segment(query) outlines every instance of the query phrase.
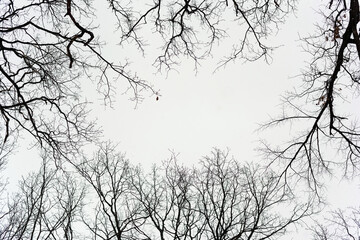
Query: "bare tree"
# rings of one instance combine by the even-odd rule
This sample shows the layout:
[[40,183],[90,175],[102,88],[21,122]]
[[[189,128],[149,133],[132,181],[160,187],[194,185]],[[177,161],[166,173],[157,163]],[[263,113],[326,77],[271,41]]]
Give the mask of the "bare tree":
[[317,221],[315,226],[312,228],[313,236],[313,240],[328,240],[343,239],[356,240],[360,239],[360,231],[359,233],[360,225],[360,213],[359,209],[347,209],[346,211],[338,209],[338,210],[332,212],[330,218],[323,221]]
[[[308,37],[302,38],[305,42],[305,50],[311,54],[312,59],[309,63],[309,67],[302,72],[302,86],[285,96],[283,114],[267,123],[264,127],[276,126],[285,123],[292,124],[293,128],[302,131],[292,133],[293,138],[278,148],[265,144],[265,154],[274,162],[284,164],[281,173],[285,178],[299,177],[305,179],[311,188],[317,192],[321,182],[321,173],[333,173],[341,168],[345,176],[350,177],[359,169],[360,145],[360,134],[357,120],[358,116],[356,111],[351,111],[351,105],[359,95],[359,70],[360,58],[359,21],[359,0],[330,1],[319,10],[323,16],[324,22],[318,25],[318,31]],[[342,155],[335,157],[334,149]]]
[[79,235],[75,228],[80,220],[80,213],[85,192],[83,187],[72,177],[68,174],[50,168],[48,160],[45,160],[39,172],[31,174],[20,182],[20,190],[8,200],[7,205],[2,206],[0,229],[0,239],[77,239]]
[[170,239],[201,239],[204,225],[202,217],[197,210],[193,181],[192,182],[193,171],[185,167],[178,164],[174,154],[171,159],[164,161],[161,167],[153,166],[151,173],[145,175],[141,174],[134,178],[134,185],[137,190],[138,201],[142,204],[144,210],[147,216],[147,222],[141,230],[147,239],[159,239],[163,240]]
[[49,167],[54,161],[45,160],[39,172],[31,174],[20,182],[20,190],[7,201],[7,205],[2,206],[0,213],[0,239],[129,239],[194,240],[211,239],[215,240],[246,239],[276,239],[284,234],[289,227],[299,223],[314,212],[310,201],[301,202],[296,200],[292,192],[280,185],[279,180],[273,173],[264,173],[260,168],[240,164],[227,156],[227,152],[215,150],[211,156],[204,158],[196,168],[192,169],[179,165],[175,155],[160,167],[155,166],[149,174],[144,174],[141,169],[130,165],[123,155],[116,153],[114,145],[104,144],[91,159],[84,159],[77,167],[77,173]]
[[142,89],[152,89],[149,85],[125,69],[127,64],[117,64],[107,59],[101,54],[99,42],[93,32],[94,27],[90,25],[91,19],[95,17],[91,2],[87,0],[75,1],[71,0],[49,1],[45,0],[19,1],[6,0],[0,2],[0,49],[1,53],[0,66],[0,86],[1,146],[9,141],[10,137],[15,137],[19,130],[24,130],[35,138],[37,144],[43,147],[50,147],[56,157],[72,156],[86,142],[96,139],[98,132],[93,123],[86,118],[87,114],[86,102],[80,94],[80,76],[91,78],[98,83],[98,89],[104,96],[105,101],[110,101],[113,89],[113,81],[118,78],[125,79],[133,91],[135,100],[139,100],[139,95]]
[[205,239],[223,240],[228,239],[275,239],[284,234],[289,226],[301,222],[306,217],[313,213],[313,209],[311,201],[302,203],[297,201],[295,197],[289,189],[280,184],[279,180],[274,172],[265,172],[261,170],[260,166],[241,165],[236,161],[228,156],[228,152],[226,152],[215,149],[211,155],[203,159],[201,163],[196,177],[197,201],[198,210],[203,217],[205,226],[205,231],[204,235]]
[[95,210],[93,211],[88,208],[82,220],[90,231],[92,239],[140,239],[138,233],[138,229],[144,223],[146,218],[142,207],[135,197],[136,192],[131,183],[132,176],[137,170],[133,168],[125,158],[125,156],[115,152],[114,146],[108,143],[101,147],[92,159],[85,159],[78,167],[78,171],[87,182],[92,190],[94,197]]
[[228,157],[227,153],[215,149],[212,155],[204,158],[196,168],[192,170],[178,164],[175,157],[163,163],[161,167],[154,167],[151,174],[146,177],[139,175],[134,184],[138,190],[137,196],[148,216],[146,223],[140,227],[147,239],[212,239],[216,240],[245,239],[276,239],[284,235],[289,226],[297,224],[313,213],[312,201],[298,202],[290,190],[279,184],[279,180],[274,173],[265,173],[257,166],[240,165],[237,161]]
[[[237,58],[241,58],[252,61],[256,60],[262,57],[267,56],[272,47],[265,44],[265,40],[278,26],[278,24],[283,22],[286,15],[294,10],[296,1],[292,0],[278,0],[274,1],[266,0],[255,1],[235,0],[209,1],[211,0],[198,1],[182,0],[169,1],[163,0],[148,1],[149,7],[139,6],[132,2],[126,7],[118,1],[111,1],[110,5],[117,16],[118,25],[122,35],[122,41],[129,40],[134,41],[143,52],[146,45],[145,36],[141,30],[149,25],[155,29],[155,34],[159,35],[161,40],[162,52],[155,60],[155,64],[160,68],[170,69],[179,62],[181,56],[185,56],[193,59],[196,63],[210,54],[213,48],[213,44],[227,36],[225,26],[222,22],[234,22],[234,26],[239,28],[242,31],[237,31],[237,44],[233,46],[231,54],[223,59],[220,63],[224,65],[230,61]],[[123,22],[127,23],[125,28]]]
[[205,158],[196,168],[192,169],[180,165],[174,155],[159,167],[154,166],[151,171],[147,174],[130,165],[124,156],[116,153],[114,146],[107,144],[100,149],[93,159],[86,159],[78,166],[78,170],[87,182],[93,191],[89,191],[88,195],[92,202],[87,203],[84,210],[82,219],[88,230],[85,238],[96,239],[157,239],[166,240],[173,239],[184,240],[191,239],[195,240],[210,239],[218,240],[243,239],[276,239],[283,235],[290,226],[297,225],[313,213],[312,201],[297,200],[290,190],[281,185],[275,174],[263,172],[258,166],[241,165],[233,159],[228,158],[227,153],[219,150],[214,150],[213,155]]

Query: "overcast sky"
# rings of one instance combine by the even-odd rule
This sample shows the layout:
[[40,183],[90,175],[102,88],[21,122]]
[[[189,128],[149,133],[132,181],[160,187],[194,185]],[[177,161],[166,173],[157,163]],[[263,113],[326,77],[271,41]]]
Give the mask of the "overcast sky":
[[185,61],[167,76],[155,74],[156,70],[150,65],[155,57],[147,55],[148,63],[142,64],[143,60],[139,59],[140,64],[133,60],[133,69],[139,70],[140,75],[145,75],[152,82],[162,95],[157,102],[154,97],[147,98],[134,109],[134,103],[127,101],[128,96],[123,96],[119,94],[114,109],[107,109],[99,115],[101,107],[96,112],[100,124],[104,129],[106,137],[120,143],[119,148],[126,152],[129,158],[137,162],[155,162],[163,160],[169,156],[168,148],[180,153],[180,158],[184,161],[196,161],[202,156],[210,152],[212,147],[224,148],[228,147],[238,159],[253,160],[256,153],[252,150],[258,145],[259,136],[255,132],[257,124],[268,120],[268,116],[279,114],[280,95],[294,87],[294,82],[299,82],[300,78],[288,78],[300,74],[300,69],[304,64],[305,55],[300,47],[299,34],[306,34],[313,26],[314,10],[308,7],[301,7],[297,13],[298,18],[291,16],[271,43],[274,46],[282,46],[273,52],[269,65],[263,60],[250,63],[244,63],[240,60],[226,66],[213,73],[221,54],[227,53],[221,51],[221,44],[212,59],[202,62],[196,75],[191,60]]
[[[138,70],[139,74],[146,77],[161,93],[160,99],[156,101],[155,97],[146,97],[142,103],[135,108],[135,104],[128,100],[129,95],[123,94],[120,87],[113,108],[105,107],[100,104],[94,104],[93,116],[97,118],[104,131],[104,138],[119,143],[119,151],[126,152],[126,156],[134,163],[140,163],[148,167],[153,163],[159,163],[170,156],[170,151],[178,152],[180,161],[191,164],[196,162],[203,156],[209,154],[213,147],[224,149],[229,148],[231,154],[240,161],[262,161],[255,149],[258,145],[258,139],[265,138],[287,136],[288,132],[273,128],[270,132],[256,132],[257,124],[268,120],[270,115],[274,116],[281,111],[280,104],[280,95],[296,86],[302,80],[295,77],[306,64],[305,61],[309,56],[302,51],[299,35],[306,36],[314,30],[314,17],[313,0],[299,1],[299,8],[295,16],[290,16],[273,39],[273,46],[282,46],[273,52],[271,61],[267,63],[262,60],[251,63],[233,62],[213,73],[218,59],[218,53],[222,53],[220,45],[212,59],[202,62],[196,75],[192,61],[185,61],[167,76],[157,73],[151,65],[153,59],[151,55],[144,59],[132,59],[132,69]],[[21,147],[10,160],[7,171],[7,175],[12,185],[21,175],[30,170],[36,170],[39,165],[35,164],[38,155],[35,150],[28,150],[26,138],[20,143]],[[354,187],[346,183],[342,183],[341,187],[337,186],[329,191],[334,203],[341,207],[355,202],[354,193]],[[89,92],[85,92],[89,99],[95,99],[100,96],[94,96]],[[119,54],[112,49],[113,54]],[[107,34],[111,35],[110,28]]]

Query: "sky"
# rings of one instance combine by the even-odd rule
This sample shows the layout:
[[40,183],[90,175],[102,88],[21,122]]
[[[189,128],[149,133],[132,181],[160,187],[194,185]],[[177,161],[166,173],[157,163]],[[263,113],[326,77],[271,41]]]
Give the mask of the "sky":
[[[157,73],[155,68],[151,66],[152,61],[151,54],[144,59],[138,56],[132,59],[131,68],[138,70],[139,74],[145,76],[160,91],[161,97],[156,101],[155,96],[148,96],[138,105],[128,100],[129,94],[122,94],[123,90],[122,81],[117,82],[119,90],[115,97],[115,101],[112,107],[102,105],[98,95],[85,88],[84,93],[90,99],[94,100],[91,116],[98,119],[98,123],[103,129],[104,140],[108,139],[118,144],[118,150],[125,153],[131,162],[148,167],[170,157],[172,151],[177,153],[180,161],[190,165],[196,163],[201,157],[210,153],[212,148],[229,149],[231,155],[240,161],[262,161],[256,148],[262,138],[269,139],[285,137],[289,134],[281,129],[274,129],[264,132],[256,131],[259,124],[280,113],[281,95],[297,86],[302,79],[294,76],[299,75],[302,68],[306,67],[306,60],[310,58],[302,49],[298,36],[306,36],[314,31],[314,0],[299,1],[298,10],[295,15],[290,16],[284,25],[280,25],[280,30],[271,40],[274,46],[281,46],[271,54],[272,60],[268,63],[262,60],[245,64],[241,60],[229,63],[225,68],[221,68],[214,72],[218,58],[222,52],[221,43],[215,50],[214,57],[202,62],[197,72],[195,72],[193,63],[185,59],[175,70],[165,74]],[[39,159],[37,151],[28,147],[29,140],[25,138],[19,143],[20,147],[10,160],[6,172],[11,187],[15,186],[18,179],[29,170],[37,170],[39,165],[34,163],[34,159]],[[329,195],[335,207],[356,204],[353,196],[358,186],[342,182],[339,186],[336,179],[335,184],[329,191]],[[103,35],[107,42],[116,43],[116,39],[111,39],[112,30],[108,29]],[[107,54],[119,54],[111,48]],[[128,52],[125,48],[119,52]]]
[[[134,103],[127,101],[128,95],[118,94],[113,109],[98,106],[95,114],[104,130],[105,137],[119,143],[119,148],[126,152],[128,157],[133,161],[140,162],[157,162],[169,158],[169,149],[179,153],[182,161],[197,161],[200,157],[209,153],[214,146],[222,149],[229,148],[236,158],[246,160],[253,159],[258,153],[254,150],[258,145],[259,136],[256,131],[258,124],[268,120],[269,115],[276,115],[279,109],[280,95],[293,88],[294,84],[300,78],[291,78],[299,73],[300,68],[304,66],[304,56],[298,34],[302,32],[307,34],[309,29],[313,27],[313,9],[301,7],[303,9],[297,13],[298,18],[291,16],[274,38],[273,46],[282,46],[275,50],[269,64],[262,60],[244,63],[241,60],[229,63],[225,68],[220,68],[214,73],[218,60],[222,57],[222,45],[216,47],[214,57],[204,61],[195,73],[193,62],[185,59],[181,65],[176,67],[176,71],[169,72],[167,76],[159,74],[150,64],[153,60],[152,56],[147,56],[147,66],[142,64],[143,59],[139,59],[140,75],[145,75],[154,85],[156,89],[160,89],[160,95],[159,101],[155,101],[155,96],[145,98],[143,102],[134,109]],[[132,64],[133,69],[138,69],[136,59]]]

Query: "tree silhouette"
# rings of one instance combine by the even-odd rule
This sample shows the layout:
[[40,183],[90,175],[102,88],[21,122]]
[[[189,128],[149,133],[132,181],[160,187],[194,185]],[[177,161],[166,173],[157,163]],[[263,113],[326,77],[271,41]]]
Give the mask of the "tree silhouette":
[[299,202],[288,188],[284,188],[274,173],[265,173],[257,166],[242,165],[235,160],[228,157],[228,153],[215,149],[211,155],[204,158],[195,169],[189,169],[178,164],[175,156],[163,163],[161,167],[154,167],[151,173],[145,177],[141,175],[136,178],[135,185],[138,190],[137,196],[148,216],[142,232],[146,235],[145,239],[225,239],[276,239],[284,234],[288,227],[298,223],[313,213],[312,201]]
[[132,175],[134,170],[124,156],[116,153],[114,147],[108,143],[101,147],[92,159],[86,159],[78,166],[78,170],[81,175],[87,182],[92,191],[95,207],[94,211],[88,209],[88,212],[85,212],[84,223],[90,231],[93,239],[142,239],[138,237],[138,229],[145,223],[146,215],[141,205],[136,198],[136,190],[132,185]]
[[[92,159],[87,158],[79,165],[73,164],[99,199],[94,219],[83,217],[83,222],[94,236],[105,238],[155,238],[210,239],[269,238],[282,233],[285,228],[308,214],[311,205],[306,203],[299,208],[294,207],[285,219],[267,211],[271,206],[292,200],[291,183],[303,178],[317,195],[322,173],[332,173],[341,167],[346,177],[356,173],[359,167],[360,147],[360,134],[355,114],[342,109],[346,100],[351,102],[358,96],[360,48],[359,29],[359,0],[329,0],[320,9],[324,18],[317,31],[304,38],[305,49],[313,56],[308,67],[302,73],[302,85],[284,97],[284,113],[264,124],[265,128],[287,123],[299,123],[300,132],[291,133],[292,138],[284,145],[274,147],[265,142],[263,152],[271,164],[280,164],[280,179],[270,170],[265,175],[253,166],[240,166],[217,149],[212,156],[205,158],[198,169],[190,170],[169,162],[162,168],[154,168],[151,177],[131,168],[123,158],[111,155],[112,148],[105,147]],[[29,133],[40,147],[51,151],[53,159],[76,158],[84,143],[98,141],[99,131],[94,122],[88,119],[87,101],[82,97],[80,80],[88,78],[96,83],[107,104],[112,101],[114,79],[122,79],[127,83],[135,101],[141,100],[141,91],[147,90],[159,97],[150,84],[130,71],[124,57],[119,63],[106,58],[92,22],[98,13],[90,0],[46,0],[18,1],[6,0],[0,2],[0,79],[0,168],[4,165],[20,134]],[[161,53],[153,57],[158,71],[173,69],[185,57],[191,58],[197,67],[201,60],[211,55],[214,46],[228,35],[222,22],[231,19],[235,27],[239,27],[238,40],[231,53],[218,61],[221,67],[236,59],[251,61],[267,57],[272,48],[265,41],[284,19],[286,15],[296,8],[296,0],[222,0],[218,1],[176,0],[172,1],[156,0],[147,2],[104,0],[116,22],[120,44],[132,44],[145,54],[152,40],[147,41],[149,28],[161,48]],[[1,218],[6,220],[1,227],[1,236],[19,238],[41,238],[62,231],[66,238],[72,238],[72,215],[66,207],[70,202],[55,204],[47,191],[54,192],[55,196],[70,194],[72,188],[58,189],[51,184],[57,171],[48,172],[45,165],[43,171],[20,184],[23,188],[18,201],[10,202]],[[62,210],[59,218],[47,221],[53,205]],[[334,160],[328,148],[334,148],[343,155]],[[84,195],[80,192],[75,203],[79,203]]]
[[133,166],[125,159],[124,155],[116,153],[113,145],[105,144],[95,154],[93,158],[85,159],[79,164],[76,172],[57,169],[53,161],[45,158],[40,170],[36,173],[32,173],[21,181],[19,191],[1,204],[0,213],[0,239],[7,239],[159,239],[163,240],[172,239],[212,239],[216,240],[245,239],[276,239],[284,235],[289,227],[300,223],[313,213],[312,201],[306,201],[295,198],[291,191],[286,191],[272,172],[265,173],[256,166],[243,165],[227,156],[227,152],[216,150],[209,156],[204,158],[195,169],[191,169],[180,165],[175,155],[163,163],[162,167],[155,167],[146,174],[138,167]]
[[43,163],[39,172],[29,174],[28,177],[22,179],[19,184],[20,188],[18,192],[6,201],[2,199],[0,214],[1,223],[0,224],[0,239],[78,239],[80,233],[76,228],[80,220],[80,214],[85,193],[84,188],[71,175],[58,170],[53,170],[50,166],[52,162],[45,157]]
[[197,190],[197,205],[205,225],[204,234],[205,239],[214,239],[218,240],[225,239],[275,239],[284,234],[288,226],[298,222],[302,219],[312,214],[312,210],[311,201],[302,203],[297,201],[289,188],[283,186],[274,172],[268,171],[263,172],[259,165],[243,165],[228,156],[228,152],[221,151],[216,148],[211,155],[206,157],[202,160],[197,174],[195,186]]
[[326,240],[345,239],[351,239],[355,240],[359,239],[360,235],[358,230],[360,226],[360,213],[359,209],[354,208],[350,209],[344,210],[339,209],[331,212],[331,217],[322,221],[317,221],[315,225],[312,229],[313,233],[313,240],[321,240],[328,239]]
[[[275,147],[265,142],[264,153],[274,162],[283,164],[281,175],[286,178],[301,178],[306,180],[311,188],[316,192],[321,184],[321,173],[333,173],[341,168],[345,176],[350,177],[357,172],[359,167],[360,147],[360,134],[357,119],[357,112],[348,110],[358,96],[359,82],[360,45],[358,24],[359,20],[359,1],[355,0],[341,1],[330,0],[321,10],[324,19],[323,23],[317,25],[318,31],[303,39],[305,43],[304,49],[310,53],[312,57],[308,67],[302,74],[302,86],[287,94],[284,98],[284,112],[278,117],[272,119],[261,127],[266,128],[286,124],[296,125],[301,132],[290,135],[294,138],[279,147]],[[333,149],[342,155],[334,158]]]
[[87,119],[86,101],[82,100],[79,77],[83,76],[88,77],[96,75],[92,80],[97,81],[98,89],[104,96],[105,101],[110,101],[111,92],[114,79],[118,78],[125,79],[133,91],[135,100],[139,99],[139,93],[143,88],[152,89],[142,80],[125,70],[126,64],[117,64],[107,59],[102,55],[99,43],[91,25],[81,19],[90,19],[94,17],[90,1],[74,1],[70,0],[50,1],[41,0],[26,2],[16,2],[8,0],[0,2],[0,49],[1,53],[0,68],[1,83],[0,83],[1,149],[8,149],[6,145],[10,139],[15,142],[19,131],[24,130],[33,136],[41,147],[46,147],[52,150],[55,158],[72,156],[85,142],[96,139],[99,133],[93,123]]
[[201,239],[204,229],[203,219],[197,209],[196,201],[196,196],[194,190],[194,184],[191,178],[193,172],[192,170],[178,164],[174,154],[171,159],[164,162],[162,166],[154,166],[149,174],[145,175],[141,174],[134,179],[134,185],[137,190],[138,199],[147,215],[146,227],[141,231],[146,237],[146,239],[159,239],[163,240],[170,239]]

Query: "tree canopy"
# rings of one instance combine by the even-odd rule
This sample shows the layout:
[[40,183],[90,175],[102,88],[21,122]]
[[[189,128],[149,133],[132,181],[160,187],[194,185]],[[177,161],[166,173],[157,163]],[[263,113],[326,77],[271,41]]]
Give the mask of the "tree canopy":
[[[51,167],[51,162],[45,156],[40,170],[29,175],[20,182],[20,191],[0,210],[0,239],[148,239],[199,239],[229,240],[234,239],[275,239],[284,235],[289,226],[300,226],[302,220],[313,214],[312,200],[301,200],[295,197],[289,188],[278,185],[275,173],[269,171],[263,175],[259,166],[242,165],[229,157],[227,152],[216,149],[199,163],[198,167],[192,169],[179,164],[175,156],[163,162],[162,166],[156,165],[148,173],[130,163],[123,154],[115,153],[112,145],[105,145],[89,159],[84,159],[76,171],[70,174]],[[286,214],[282,209],[287,208]]]
[[[193,171],[194,182],[190,181],[189,170],[167,165],[165,178],[155,169],[143,182],[141,171],[132,169],[122,157],[115,157],[116,162],[108,162],[107,151],[98,153],[96,162],[83,154],[82,147],[88,143],[102,142],[100,127],[88,117],[90,109],[80,87],[84,81],[94,84],[106,103],[111,103],[115,92],[114,83],[119,79],[128,89],[132,100],[139,103],[146,94],[157,98],[161,95],[152,84],[131,68],[126,55],[114,60],[105,54],[101,36],[96,35],[98,12],[94,0],[5,0],[0,2],[0,170],[4,167],[9,153],[14,149],[19,137],[30,134],[37,147],[57,164],[63,161],[69,163],[96,193],[99,200],[94,220],[80,214],[78,220],[85,224],[93,236],[104,238],[121,237],[125,234],[150,238],[155,231],[162,240],[165,236],[201,239],[201,236],[211,239],[249,239],[256,235],[261,239],[265,239],[283,231],[287,225],[307,214],[295,208],[289,218],[274,220],[278,215],[266,215],[265,219],[260,218],[267,207],[267,197],[276,202],[287,201],[294,183],[304,179],[311,191],[321,198],[319,191],[324,173],[331,174],[341,168],[344,177],[350,177],[358,174],[360,155],[360,134],[356,112],[347,111],[343,106],[359,97],[360,52],[359,25],[360,13],[358,0],[329,0],[317,4],[322,20],[316,23],[317,31],[300,37],[309,56],[308,66],[297,76],[303,84],[283,96],[283,112],[263,124],[260,129],[290,124],[300,130],[290,133],[284,144],[276,145],[264,141],[261,149],[270,175],[259,177],[254,169],[232,165],[232,169],[226,169],[226,155],[218,151],[212,157],[204,159],[201,171]],[[218,59],[219,67],[224,67],[232,61],[246,61],[267,60],[275,46],[271,46],[267,39],[275,34],[288,15],[295,12],[298,2],[294,0],[166,0],[132,1],[102,0],[107,7],[106,13],[114,22],[119,45],[133,48],[144,54],[158,44],[160,51],[149,64],[161,72],[176,69],[183,57],[191,59],[198,70],[202,60],[212,56],[213,50],[228,37],[236,39],[231,52]],[[82,187],[75,197],[55,205],[52,201],[61,195],[68,198],[78,187],[71,184],[59,190],[56,185],[66,185],[65,181],[73,182],[65,169],[47,171],[45,162],[43,170],[22,182],[19,202],[9,202],[9,211],[1,214],[10,224],[0,225],[4,234],[29,238],[45,232],[49,236],[62,228],[67,239],[74,233],[66,223],[72,222],[74,209],[80,207],[83,196]],[[228,177],[223,170],[233,179],[238,179],[249,198],[241,196],[237,181],[227,184]],[[336,224],[347,223],[340,210],[336,215]],[[238,30],[236,35],[228,36],[226,24]],[[324,227],[314,229],[318,237],[326,236]],[[148,224],[154,231],[150,233],[140,227]],[[46,214],[56,212],[50,222]],[[269,218],[274,225],[266,229]],[[188,229],[198,229],[199,236]],[[234,207],[235,201],[245,208]],[[37,231],[39,224],[47,229]],[[130,204],[126,199],[134,199],[135,204]],[[195,203],[199,208],[192,208]],[[251,223],[240,220],[248,219]]]
[[[1,79],[1,114],[2,148],[4,152],[15,142],[19,131],[25,131],[32,135],[40,146],[52,149],[55,157],[73,155],[83,143],[95,138],[99,133],[94,123],[86,120],[87,113],[86,102],[79,92],[79,76],[86,76],[97,84],[106,101],[111,101],[113,79],[120,79],[126,82],[133,93],[133,99],[140,100],[144,88],[154,94],[158,94],[151,85],[139,77],[128,68],[125,57],[116,63],[103,55],[99,37],[93,33],[97,26],[92,23],[98,13],[94,7],[94,3],[86,0],[36,1],[8,1],[1,2],[1,34],[0,45],[2,58],[0,63]],[[295,173],[307,178],[315,188],[317,171],[332,171],[332,164],[323,158],[322,146],[325,141],[335,142],[345,158],[335,164],[341,164],[347,173],[357,168],[359,153],[359,133],[355,121],[337,108],[343,100],[357,94],[358,78],[358,66],[360,45],[357,25],[359,21],[359,2],[354,0],[342,1],[330,1],[323,4],[320,10],[324,20],[318,24],[318,32],[303,38],[306,50],[313,56],[308,68],[302,73],[303,87],[286,96],[284,103],[288,110],[281,116],[270,121],[264,126],[271,126],[286,122],[304,122],[309,126],[300,136],[294,136],[294,141],[279,149],[265,145],[271,159],[281,159],[285,164],[283,175]],[[161,39],[162,53],[154,58],[155,64],[159,70],[175,68],[179,57],[186,56],[194,60],[195,64],[210,55],[215,43],[220,44],[227,34],[222,22],[230,19],[239,30],[238,40],[231,53],[218,61],[220,65],[226,65],[230,60],[243,59],[251,61],[268,57],[273,46],[267,46],[266,40],[286,19],[286,15],[295,11],[297,2],[288,0],[225,1],[168,1],[160,0],[138,3],[131,1],[126,3],[111,0],[102,2],[108,5],[108,11],[116,22],[120,44],[127,42],[134,44],[141,52],[151,48],[151,43],[144,35],[143,29],[149,29]]]

